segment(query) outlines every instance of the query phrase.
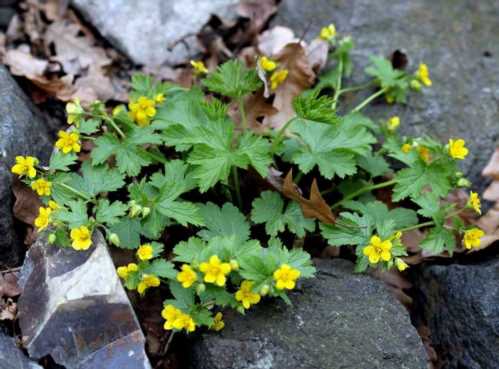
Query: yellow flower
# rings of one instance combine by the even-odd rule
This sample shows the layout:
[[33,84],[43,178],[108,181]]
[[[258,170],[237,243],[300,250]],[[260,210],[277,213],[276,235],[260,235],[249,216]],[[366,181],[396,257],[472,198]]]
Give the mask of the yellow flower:
[[211,329],[217,331],[218,331],[222,330],[225,326],[225,324],[223,320],[223,314],[220,312],[218,312],[214,317],[213,323],[210,328]]
[[161,313],[162,317],[167,321],[164,324],[164,330],[180,329],[184,329],[189,332],[193,332],[195,329],[195,323],[193,319],[189,315],[184,313],[179,309],[172,305],[166,305],[163,309]]
[[72,229],[70,233],[70,236],[72,240],[72,245],[73,249],[78,250],[87,250],[92,244],[91,233],[89,229],[85,226],[80,226],[82,227]]
[[138,249],[136,253],[137,256],[140,260],[145,261],[149,260],[153,258],[154,251],[153,247],[149,244],[142,244]]
[[49,208],[55,211],[55,210],[59,209],[59,206],[56,201],[50,200],[48,203]]
[[142,278],[137,287],[137,290],[141,295],[145,293],[146,290],[150,287],[158,287],[160,284],[160,280],[157,276],[148,274],[143,274]]
[[165,97],[163,93],[158,93],[160,94],[156,94],[154,98],[156,104],[161,104],[165,101]]
[[472,191],[471,190],[469,198],[468,203],[467,205],[473,209],[473,210],[479,214],[481,214],[481,202],[479,197],[477,193]]
[[265,71],[271,72],[272,71],[277,67],[277,63],[271,59],[265,56],[262,56],[259,60],[259,64],[261,68]]
[[55,146],[61,151],[65,154],[72,152],[72,151],[76,153],[80,152],[81,148],[79,140],[79,132],[71,132],[59,131],[58,134],[59,139],[56,142]]
[[418,152],[421,159],[426,163],[430,163],[431,159],[432,159],[430,150],[426,147],[425,146],[421,146],[418,148]]
[[121,266],[117,268],[117,273],[121,279],[127,279],[130,273],[138,271],[138,267],[137,264],[133,263],[130,263],[126,266]]
[[74,124],[78,127],[81,117],[84,113],[84,111],[80,104],[80,102],[79,98],[75,98],[72,102],[68,102],[66,105],[67,121],[69,125]]
[[[50,196],[52,183],[46,180],[41,178],[32,182],[31,187],[39,196]],[[50,208],[50,203],[49,206]]]
[[465,146],[465,141],[462,139],[452,140],[454,139],[449,139],[448,150],[449,154],[452,158],[457,159],[463,160],[468,155],[469,151]]
[[144,96],[140,96],[137,101],[133,101],[129,103],[130,116],[139,126],[143,127],[149,125],[150,121],[156,114],[155,101]]
[[213,283],[219,286],[224,286],[226,281],[226,277],[231,271],[231,267],[229,263],[222,263],[217,254],[210,257],[209,262],[204,262],[200,264],[200,271],[204,273],[204,281],[208,283]]
[[181,272],[177,273],[176,279],[181,283],[183,288],[188,288],[192,286],[197,279],[197,275],[190,265],[186,264],[183,264],[181,268]]
[[408,143],[406,143],[402,145],[401,150],[402,152],[407,154],[408,153],[412,150],[412,145]]
[[428,66],[426,64],[422,63],[420,64],[419,65],[418,70],[416,73],[417,78],[422,82],[424,86],[430,87],[432,84],[429,74]]
[[395,261],[396,266],[399,271],[403,271],[407,269],[409,267],[407,263],[405,263],[403,259],[399,258],[396,258]]
[[35,219],[34,223],[38,231],[40,231],[46,228],[50,223],[50,216],[52,211],[53,210],[48,207],[40,207],[38,216]]
[[381,260],[385,261],[389,261],[392,257],[391,253],[392,243],[390,240],[384,240],[383,242],[379,236],[375,235],[371,237],[370,242],[363,250],[363,254],[368,257],[370,263],[375,264]]
[[286,69],[282,69],[272,73],[271,78],[270,76],[271,88],[272,90],[276,90],[278,86],[282,84],[286,79],[288,75],[288,70]]
[[336,29],[334,24],[331,24],[326,27],[324,27],[321,29],[319,37],[324,40],[327,41],[328,41],[335,37],[336,35]]
[[11,168],[11,172],[21,177],[23,176],[27,176],[30,178],[34,178],[37,174],[35,167],[38,163],[38,159],[34,157],[30,156],[22,157],[24,156],[16,156],[16,164]]
[[235,297],[237,301],[240,301],[245,309],[249,309],[251,305],[257,304],[260,301],[261,297],[258,293],[254,293],[252,290],[253,282],[251,281],[243,281],[241,285],[239,290],[236,292]]
[[290,290],[294,288],[296,284],[296,280],[300,277],[300,271],[292,267],[287,264],[283,264],[273,273],[273,277],[276,282],[276,288],[281,290],[284,289],[288,289]]
[[191,65],[194,69],[196,74],[207,74],[208,72],[208,70],[203,61],[197,60],[199,61],[191,60],[190,63]]
[[465,245],[466,249],[479,248],[481,243],[481,239],[485,234],[481,229],[477,228],[473,228],[466,231],[465,232],[463,241]]
[[389,118],[387,122],[387,126],[388,130],[393,131],[394,131],[399,127],[400,123],[400,119],[398,116],[394,116],[390,118]]

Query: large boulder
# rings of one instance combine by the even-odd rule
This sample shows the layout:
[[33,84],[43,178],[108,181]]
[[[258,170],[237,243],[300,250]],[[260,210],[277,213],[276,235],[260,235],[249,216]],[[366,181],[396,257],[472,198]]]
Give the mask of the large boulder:
[[263,302],[243,316],[233,312],[225,313],[226,328],[219,333],[205,333],[193,342],[191,357],[193,369],[335,369],[339,368],[348,369],[426,369],[426,356],[422,343],[405,310],[390,294],[382,283],[368,276],[353,273],[353,264],[344,260],[317,260],[318,273],[316,278],[305,281],[289,295],[294,305],[289,306],[282,302],[273,301]]
[[16,345],[14,338],[7,336],[0,331],[0,369],[41,369],[43,368],[34,362],[30,361],[22,351]]
[[38,157],[44,163],[52,152],[52,139],[48,123],[21,90],[4,66],[0,65],[0,235],[0,267],[17,265],[24,254],[24,246],[15,233],[12,212],[13,199],[11,187],[13,177],[10,171],[17,155],[30,155]]
[[417,282],[420,292],[420,305],[431,333],[431,342],[443,364],[442,369],[493,369],[499,366],[499,257],[489,261],[465,265],[431,265],[423,267]]
[[96,369],[109,368],[132,369],[151,369],[144,347],[145,339],[132,307],[116,273],[115,268],[101,232],[94,232],[93,245],[89,250],[81,251],[49,245],[44,238],[40,238],[29,250],[21,272],[20,285],[24,290],[18,302],[18,316],[24,344],[31,358],[38,359],[50,355],[54,361],[68,369]]
[[236,6],[239,0],[192,0],[188,1],[160,0],[135,1],[127,0],[110,0],[106,1],[92,0],[72,0],[72,4],[95,26],[97,30],[115,46],[127,55],[134,63],[156,66],[166,63],[171,65],[185,62],[200,53],[201,49],[196,36],[201,29],[208,21],[213,13],[221,17],[234,17],[236,13]]
[[[418,0],[404,1],[382,0],[283,0],[272,25],[284,25],[293,29],[298,36],[305,34],[306,39],[316,37],[321,27],[334,21],[339,33],[352,35],[356,45],[354,52],[354,84],[365,82],[369,78],[362,73],[370,54],[389,57],[397,49],[407,53],[409,70],[415,70],[420,62],[425,62],[429,67],[433,86],[419,94],[412,93],[406,106],[390,106],[381,99],[366,112],[375,118],[387,119],[390,115],[397,114],[401,117],[403,132],[416,135],[428,134],[446,141],[452,137],[464,137],[471,150],[468,160],[463,162],[463,168],[472,180],[478,180],[480,172],[495,148],[495,141],[499,135],[499,114],[498,110],[499,92],[499,10],[496,0]],[[359,101],[351,101],[351,106]]]

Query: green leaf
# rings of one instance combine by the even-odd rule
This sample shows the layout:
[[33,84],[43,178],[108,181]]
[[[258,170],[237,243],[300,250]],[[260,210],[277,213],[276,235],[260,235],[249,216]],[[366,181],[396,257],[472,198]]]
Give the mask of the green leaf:
[[87,225],[89,221],[87,213],[87,208],[86,203],[82,200],[78,200],[76,201],[68,201],[67,204],[69,208],[61,208],[54,212],[54,220],[66,223],[70,229],[79,227],[83,225]]
[[329,245],[333,246],[352,245],[366,245],[372,233],[374,225],[370,218],[367,216],[360,216],[354,213],[342,212],[337,220],[335,224],[333,225],[320,224],[321,232],[322,236],[327,240]]
[[225,288],[216,286],[211,284],[206,284],[206,290],[199,296],[202,304],[214,301],[216,305],[223,307],[229,306],[236,307],[237,305],[234,295],[226,291]]
[[230,203],[225,203],[222,208],[210,202],[199,206],[199,212],[203,219],[206,228],[198,232],[198,235],[202,238],[207,241],[216,236],[236,236],[236,242],[241,243],[249,239],[250,231],[250,227],[244,215],[239,210],[239,209]]
[[159,277],[164,278],[175,280],[177,273],[173,264],[163,259],[155,259],[150,263],[148,267],[142,271],[147,274],[151,274]]
[[302,93],[293,100],[293,107],[298,117],[311,123],[316,122],[330,124],[334,124],[338,123],[339,119],[336,115],[335,111],[332,108],[333,99],[325,95],[319,97],[319,90],[308,94]]
[[390,171],[390,167],[388,163],[382,156],[375,154],[376,155],[371,155],[359,157],[358,161],[358,165],[367,172],[374,178],[375,177],[381,176],[385,174]]
[[258,77],[256,70],[246,68],[242,62],[238,60],[231,60],[217,67],[216,72],[210,74],[203,81],[203,85],[207,87],[210,91],[233,98],[239,98],[257,90],[262,86],[262,83]]
[[95,167],[91,165],[89,161],[85,161],[82,166],[83,184],[83,190],[93,196],[103,192],[112,192],[117,190],[124,186],[125,184],[123,177],[117,170],[108,168],[107,166],[101,166]]
[[183,226],[187,226],[187,224],[199,225],[203,225],[203,220],[199,213],[198,207],[193,203],[185,201],[172,201],[168,199],[162,201],[157,204],[156,208],[158,212],[167,217],[171,218],[175,220]]
[[451,230],[449,230],[443,227],[435,227],[431,229],[426,237],[420,244],[421,249],[429,253],[436,255],[441,253],[445,251],[452,253],[455,248],[455,244],[456,244],[454,235]]
[[90,135],[98,131],[100,127],[101,123],[101,120],[97,119],[90,119],[88,120],[84,120],[80,122],[80,125],[78,129],[80,133],[86,135]]
[[299,147],[297,152],[292,155],[292,161],[297,164],[302,172],[308,173],[317,165],[321,174],[326,178],[330,179],[337,175],[342,178],[353,174],[357,172],[355,156],[359,155],[368,155],[371,151],[371,144],[377,141],[374,136],[363,127],[351,128],[342,124],[334,125],[334,126],[318,123],[308,124],[301,120],[296,120],[291,126],[291,131],[300,136],[304,144]]
[[246,160],[241,159],[240,163],[239,161],[234,164],[241,168],[246,169],[245,161],[249,162],[264,179],[268,174],[268,170],[273,161],[270,152],[270,148],[271,146],[268,140],[258,136],[248,131],[240,137],[240,141],[237,150],[237,154],[245,158]]
[[190,237],[187,241],[183,241],[178,243],[174,248],[173,252],[174,252],[175,256],[173,260],[178,262],[182,262],[190,264],[194,261],[200,261],[198,257],[206,246],[204,241],[196,237]]
[[447,195],[451,188],[451,185],[448,176],[448,169],[445,165],[441,165],[437,163],[433,163],[428,165],[422,162],[417,162],[411,167],[398,171],[395,176],[396,184],[393,191],[393,201],[399,201],[405,198],[410,197],[414,199],[420,196],[424,189],[428,187],[431,188],[432,192],[435,196],[443,196]]
[[127,249],[137,249],[140,245],[140,237],[141,227],[139,219],[122,218],[119,222],[114,224],[109,227],[110,232],[117,234],[120,240],[120,247]]
[[112,225],[118,222],[120,217],[125,216],[128,206],[119,201],[116,201],[112,203],[107,199],[99,199],[96,209],[96,222],[103,224]]
[[193,306],[195,302],[195,292],[193,288],[186,289],[181,286],[181,284],[175,281],[170,281],[169,286],[171,292],[175,298],[175,300],[180,304],[176,306],[184,311],[188,312]]
[[315,231],[315,222],[304,217],[300,207],[296,202],[290,202],[284,211],[284,202],[282,198],[277,192],[269,191],[261,192],[261,196],[253,201],[251,215],[252,221],[258,224],[265,223],[265,232],[271,236],[275,236],[280,232],[284,232],[286,225],[290,231],[294,233],[299,237],[304,237],[307,231]]
[[402,77],[406,74],[402,71],[394,69],[390,61],[382,57],[372,56],[369,59],[372,64],[365,70],[367,74],[372,76],[376,78],[379,82],[382,88],[390,88],[402,86],[400,85],[404,83]]
[[60,151],[56,151],[52,153],[49,164],[49,170],[52,171],[65,171],[65,172],[70,170],[69,166],[70,166],[76,163],[78,159],[77,155],[73,153],[64,154]]

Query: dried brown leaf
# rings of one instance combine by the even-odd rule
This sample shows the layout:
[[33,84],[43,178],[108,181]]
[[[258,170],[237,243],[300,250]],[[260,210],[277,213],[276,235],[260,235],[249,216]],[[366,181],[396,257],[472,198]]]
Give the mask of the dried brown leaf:
[[48,61],[34,57],[31,53],[29,45],[22,45],[15,49],[7,50],[4,57],[4,63],[9,67],[12,74],[18,76],[23,76],[31,80],[43,76],[48,65]]
[[286,176],[282,188],[282,193],[287,197],[296,201],[300,204],[303,213],[306,218],[310,218],[317,219],[323,223],[328,224],[335,224],[335,217],[331,209],[322,196],[319,190],[316,179],[314,179],[311,186],[309,199],[306,199],[300,192],[293,180],[292,170],[290,170]]
[[0,321],[5,320],[15,320],[17,315],[17,304],[10,298],[9,298],[5,300],[4,299],[0,299]]
[[23,183],[17,179],[14,179],[12,186],[12,190],[15,197],[15,201],[13,209],[13,214],[15,218],[25,223],[30,225],[34,225],[34,221],[37,216],[39,212],[39,208],[43,205],[39,198],[33,190]]
[[279,63],[280,68],[284,68],[288,70],[288,75],[286,79],[276,90],[273,105],[277,109],[278,113],[265,119],[264,124],[268,125],[276,129],[278,129],[285,125],[289,120],[295,116],[295,113],[292,105],[293,99],[303,91],[311,87],[315,79],[315,75],[309,63],[303,46],[297,43],[293,43],[286,46],[279,55],[275,58]]
[[249,20],[248,24],[244,31],[231,40],[237,44],[243,44],[252,43],[266,25],[271,16],[276,13],[277,9],[276,0],[246,0],[239,3],[237,10],[238,15]]
[[5,297],[15,297],[21,294],[21,289],[18,284],[18,278],[15,272],[5,272],[0,274],[0,298]]
[[498,180],[499,180],[499,148],[496,148],[494,152],[486,166],[483,168],[482,173],[483,176],[492,178]]
[[81,36],[79,34],[82,30],[79,24],[73,23],[66,20],[61,20],[51,24],[48,28],[45,34],[45,42],[47,46],[53,43],[56,53],[53,59],[59,61],[63,66],[66,73],[73,75],[81,74],[83,69],[91,68],[93,70],[99,70],[103,67],[108,65],[112,62],[103,48],[94,45],[94,39],[85,35]]
[[323,69],[327,62],[329,49],[329,43],[326,41],[319,38],[316,38],[307,46],[306,51],[308,60],[311,67],[316,74],[317,74]]
[[[257,92],[244,98],[244,102],[246,117],[249,128],[255,132],[260,133],[267,131],[269,127],[264,125],[263,121],[265,117],[269,117],[277,113],[276,109],[264,98],[261,92]],[[236,124],[237,129],[241,130],[241,121],[238,103],[230,104],[229,114]]]
[[267,56],[272,57],[276,55],[282,51],[286,45],[298,42],[298,40],[295,36],[293,31],[289,28],[281,26],[277,26],[262,33],[258,38],[257,48],[259,52]]

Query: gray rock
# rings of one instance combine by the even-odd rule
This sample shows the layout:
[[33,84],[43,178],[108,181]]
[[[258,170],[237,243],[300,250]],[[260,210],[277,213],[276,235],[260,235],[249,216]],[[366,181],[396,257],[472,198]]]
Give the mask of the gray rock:
[[9,170],[14,163],[16,155],[29,155],[36,156],[43,162],[49,158],[52,148],[50,130],[48,123],[21,90],[5,68],[0,64],[0,235],[0,267],[17,265],[21,259],[24,252],[22,241],[18,239],[14,230],[12,211],[13,202],[11,189],[12,175]]
[[195,369],[340,369],[417,369],[426,368],[426,356],[420,339],[409,319],[407,312],[388,292],[382,283],[365,275],[353,274],[353,264],[344,260],[317,260],[318,271],[317,278],[304,281],[298,289],[290,294],[293,306],[274,301],[262,302],[244,316],[231,312],[225,313],[226,328],[220,333],[207,333],[194,340],[191,367]]
[[473,265],[431,265],[423,267],[418,279],[418,284],[421,294],[421,306],[431,333],[431,342],[443,364],[443,369],[495,369],[499,366],[499,259]]
[[[434,87],[424,90],[422,94],[412,93],[406,106],[390,106],[381,99],[371,108],[366,111],[371,117],[385,119],[397,113],[401,118],[404,133],[417,135],[428,134],[446,141],[451,137],[463,137],[469,144],[472,153],[463,163],[463,168],[473,181],[478,181],[480,172],[495,148],[495,142],[499,135],[499,21],[499,8],[496,0],[406,0],[402,1],[384,0],[284,0],[272,25],[284,25],[294,29],[297,35],[305,34],[308,39],[315,37],[322,26],[335,22],[338,32],[352,35],[356,45],[354,53],[354,84],[365,82],[368,78],[363,73],[369,54],[388,56],[397,49],[405,51],[409,61],[408,70],[415,70],[420,62],[428,64]],[[349,102],[351,106],[359,101]],[[480,184],[477,188],[483,188],[484,184]]]
[[114,45],[132,59],[135,63],[156,66],[166,63],[172,65],[186,62],[202,50],[195,36],[207,22],[213,13],[223,18],[228,17],[233,18],[236,13],[236,6],[239,0],[193,0],[189,1],[159,0],[136,1],[132,0],[111,0],[107,1],[89,0],[72,0],[72,4],[96,27],[98,31]]
[[0,332],[0,369],[42,369],[42,367],[35,363],[29,360],[26,356],[16,345],[14,338],[7,336]]
[[110,368],[133,369],[151,369],[150,364],[144,350],[145,339],[126,294],[117,275],[102,234],[94,231],[93,246],[88,250],[83,252],[48,245],[45,240],[40,239],[30,248],[21,272],[20,284],[25,289],[18,302],[19,314],[19,323],[25,342],[25,346],[30,356],[37,359],[49,355],[59,364],[68,369],[95,369]]

